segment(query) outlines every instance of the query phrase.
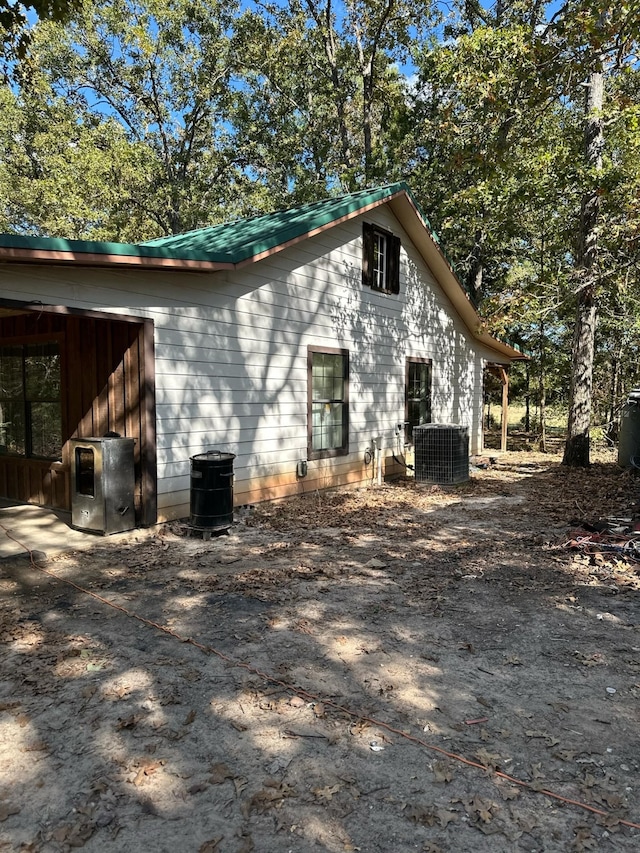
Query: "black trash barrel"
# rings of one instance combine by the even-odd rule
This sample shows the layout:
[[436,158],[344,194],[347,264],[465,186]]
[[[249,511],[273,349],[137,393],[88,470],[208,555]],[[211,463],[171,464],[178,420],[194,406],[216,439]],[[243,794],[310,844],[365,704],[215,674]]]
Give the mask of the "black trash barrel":
[[213,450],[191,457],[190,524],[194,529],[202,530],[206,534],[227,529],[233,524],[233,466],[234,454]]

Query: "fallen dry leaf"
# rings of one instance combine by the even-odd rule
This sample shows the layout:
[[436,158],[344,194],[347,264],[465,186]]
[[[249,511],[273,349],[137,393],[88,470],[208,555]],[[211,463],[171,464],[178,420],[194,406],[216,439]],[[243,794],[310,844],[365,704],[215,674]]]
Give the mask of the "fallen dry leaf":
[[238,849],[237,853],[251,853],[255,848],[255,846],[251,835],[245,835],[241,835],[242,843]]
[[229,767],[224,763],[217,763],[211,766],[210,770],[209,783],[215,785],[222,784],[225,780],[233,778],[233,774]]
[[126,718],[118,718],[118,721],[116,725],[116,730],[125,730],[134,728],[137,725],[142,716],[133,714]]
[[220,843],[224,840],[224,836],[220,836],[220,837],[212,839],[203,843],[198,849],[198,853],[219,853],[220,848],[219,847]]
[[7,820],[11,816],[20,813],[20,808],[16,806],[4,803],[0,803],[0,822]]
[[437,810],[437,816],[439,824],[441,828],[446,828],[450,822],[454,822],[458,819],[456,813],[445,809],[441,808]]
[[522,789],[516,786],[498,785],[498,789],[502,797],[506,801],[513,800],[519,797],[522,793]]
[[436,761],[433,765],[433,769],[435,781],[439,783],[448,783],[452,780],[454,773],[452,766],[440,761]]
[[313,789],[312,793],[319,799],[323,800],[330,801],[335,793],[339,792],[343,788],[338,782],[336,784],[322,788]]
[[405,810],[405,814],[408,819],[414,822],[428,826],[434,826],[438,819],[438,817],[435,811],[432,807],[427,807],[419,805],[412,805]]
[[502,758],[498,754],[490,752],[484,748],[481,748],[475,753],[475,757],[482,765],[496,769],[500,769],[504,762]]

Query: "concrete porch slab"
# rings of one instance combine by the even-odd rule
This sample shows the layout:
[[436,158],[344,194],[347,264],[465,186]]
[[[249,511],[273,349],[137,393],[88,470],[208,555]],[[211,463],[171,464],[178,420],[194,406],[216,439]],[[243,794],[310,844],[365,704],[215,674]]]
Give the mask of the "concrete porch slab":
[[23,555],[27,556],[28,551],[40,551],[49,556],[75,550],[88,549],[113,538],[79,531],[70,527],[71,513],[31,505],[15,504],[5,501],[0,501],[0,560]]

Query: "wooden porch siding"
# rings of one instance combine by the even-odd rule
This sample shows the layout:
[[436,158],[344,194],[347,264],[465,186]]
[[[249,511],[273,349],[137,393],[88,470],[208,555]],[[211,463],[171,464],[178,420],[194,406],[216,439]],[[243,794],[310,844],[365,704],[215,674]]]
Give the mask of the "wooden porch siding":
[[30,459],[22,461],[18,464],[16,458],[0,456],[0,496],[9,496],[16,501],[64,509],[68,508],[70,502],[68,473],[61,463]]
[[145,324],[139,323],[35,310],[27,313],[0,318],[0,342],[5,345],[56,339],[60,343],[61,367],[62,460],[58,462],[0,455],[0,495],[17,500],[66,510],[70,508],[70,438],[102,437],[110,431],[135,439],[135,500],[137,517],[144,523],[153,523],[143,511],[149,489],[155,494],[155,480],[151,481],[146,471],[149,455],[154,459],[155,447],[148,454],[149,418],[147,399],[150,391],[144,367],[145,351],[149,346],[145,339]]

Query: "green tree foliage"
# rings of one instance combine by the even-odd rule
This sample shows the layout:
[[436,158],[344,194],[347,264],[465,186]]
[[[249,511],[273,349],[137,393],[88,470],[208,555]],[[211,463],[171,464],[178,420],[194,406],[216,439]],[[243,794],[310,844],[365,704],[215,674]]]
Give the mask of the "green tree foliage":
[[0,51],[0,66],[6,75],[10,67],[17,68],[23,72],[28,71],[28,57],[31,40],[31,33],[27,16],[30,11],[43,21],[65,21],[78,6],[80,0],[23,0],[23,2],[12,2],[12,0],[0,0],[0,30],[3,36]]
[[[266,7],[260,3],[242,16],[236,29],[238,75],[245,80],[242,122],[244,144],[257,143],[253,153],[260,176],[266,181],[275,178],[277,187],[295,184],[294,197],[306,197],[311,190],[323,192],[337,187],[347,190],[390,180],[402,170],[398,149],[406,128],[406,87],[397,65],[409,57],[412,33],[414,38],[426,28],[431,12],[430,3],[423,0],[347,0],[339,5],[329,0],[291,0]],[[274,158],[274,149],[286,157]]]
[[[493,331],[532,353],[527,393],[542,400],[580,399],[570,430],[587,449],[589,424],[610,421],[631,383],[637,385],[640,243],[640,87],[637,0],[544,2],[455,0],[447,6],[422,0],[251,0],[233,5],[217,0],[119,0],[105,5],[89,0],[65,25],[44,21],[35,27],[30,78],[5,86],[0,95],[0,225],[8,231],[134,241],[397,179],[407,179]],[[585,113],[585,89],[599,74],[602,80],[602,109],[593,101]],[[569,357],[574,328],[587,348]],[[596,157],[589,157],[587,142],[599,134]]]
[[[40,27],[34,43],[39,69],[38,79],[21,88],[14,101],[26,125],[38,119],[28,138],[33,160],[40,161],[42,168],[30,171],[11,169],[39,186],[19,199],[34,194],[54,202],[49,188],[62,188],[74,173],[80,185],[72,196],[57,194],[67,208],[56,221],[47,215],[50,205],[45,204],[33,224],[41,232],[58,233],[62,221],[78,223],[70,230],[79,236],[96,233],[90,217],[85,218],[75,201],[95,195],[97,231],[109,231],[113,239],[137,239],[194,228],[211,220],[212,216],[244,209],[249,182],[230,124],[234,115],[235,96],[231,79],[232,57],[229,31],[233,10],[226,2],[217,5],[199,0],[139,3],[122,0],[108,5],[87,3],[69,25]],[[72,153],[62,173],[54,168],[53,152],[61,147]],[[77,149],[82,149],[87,171],[75,171]]]
[[[637,16],[622,2],[607,6],[579,0],[561,5],[552,20],[545,22],[545,5],[498,4],[491,13],[468,3],[447,26],[448,40],[424,48],[417,56],[420,73],[413,126],[426,145],[416,145],[418,186],[444,188],[436,198],[434,217],[472,295],[492,317],[497,329],[517,331],[527,349],[538,353],[537,369],[548,371],[552,361],[539,346],[540,328],[575,329],[573,359],[564,375],[565,392],[572,388],[569,435],[579,446],[566,460],[572,464],[588,464],[588,440],[594,364],[606,372],[608,361],[595,355],[614,351],[605,336],[614,332],[613,316],[620,316],[620,286],[637,276],[636,202],[637,197],[635,144],[629,132],[637,118],[637,91],[634,86]],[[585,94],[599,73],[604,84],[604,111],[592,97],[585,109]],[[594,338],[599,304],[608,300],[613,307],[598,339]],[[558,351],[555,335],[551,335],[550,355]],[[550,283],[556,296],[545,299]],[[620,330],[617,340],[629,338]]]
[[[544,133],[548,84],[541,78],[530,30],[518,24],[505,28],[482,27],[461,35],[455,41],[423,49],[417,56],[419,75],[414,101],[413,124],[416,185],[423,189],[423,204],[430,212],[447,245],[453,246],[453,258],[473,298],[478,302],[507,269],[513,249],[512,241],[520,235],[519,211],[528,204],[534,188],[529,162],[530,142]],[[534,110],[532,103],[534,97],[541,107]]]

